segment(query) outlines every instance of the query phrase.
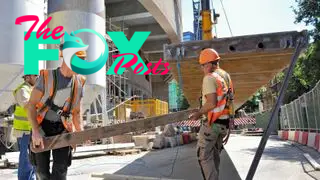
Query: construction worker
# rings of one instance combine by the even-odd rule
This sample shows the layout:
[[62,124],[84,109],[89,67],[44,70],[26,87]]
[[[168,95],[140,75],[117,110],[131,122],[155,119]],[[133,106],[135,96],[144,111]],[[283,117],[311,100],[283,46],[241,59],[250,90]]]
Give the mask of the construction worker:
[[199,139],[197,145],[197,156],[202,172],[203,178],[206,180],[218,180],[219,175],[220,153],[223,147],[223,138],[227,136],[229,127],[231,129],[230,118],[233,113],[231,112],[233,96],[233,87],[230,75],[220,68],[219,67],[219,62],[220,58],[218,53],[214,49],[208,48],[201,51],[199,61],[204,73],[202,88],[202,107],[190,115],[190,120],[197,120],[202,117],[202,124],[199,133]]
[[[32,141],[31,146],[34,148],[44,148],[43,137],[53,136],[69,132],[78,131],[83,131],[83,124],[80,109],[85,81],[84,77],[73,72],[63,60],[61,67],[51,70],[40,70],[40,76],[32,92],[28,108],[28,114],[32,127]],[[34,153],[30,151],[30,157],[36,168],[36,175],[38,180],[65,180],[67,176],[67,172],[68,168],[71,164],[72,156],[72,146],[61,148],[38,153]],[[86,58],[86,52],[82,51],[76,53],[76,55],[82,59]],[[52,171],[50,174],[50,155],[51,151],[53,156],[53,162]],[[62,45],[60,48],[61,59],[63,59],[62,52]]]
[[30,134],[31,126],[28,120],[26,106],[29,100],[33,86],[36,84],[37,75],[30,74],[23,76],[24,82],[17,87],[13,92],[13,95],[15,99],[16,103],[14,114],[14,119],[13,123],[14,135],[17,139],[18,144],[20,153],[19,155],[18,174],[18,180],[31,180],[35,179],[34,172],[34,168],[29,161],[28,156],[28,146],[30,138]]

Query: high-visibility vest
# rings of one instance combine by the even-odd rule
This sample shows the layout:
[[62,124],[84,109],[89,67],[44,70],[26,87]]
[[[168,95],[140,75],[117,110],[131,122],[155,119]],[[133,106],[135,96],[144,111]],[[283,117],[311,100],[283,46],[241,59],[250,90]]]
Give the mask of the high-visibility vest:
[[[43,76],[44,80],[44,93],[40,101],[36,106],[37,110],[37,120],[38,124],[41,124],[49,108],[45,103],[50,98],[56,93],[56,83],[58,82],[53,80],[58,78],[54,78],[55,74],[54,73],[55,70],[41,70],[39,75]],[[70,96],[66,99],[64,105],[61,110],[61,114],[63,112],[68,112],[73,113],[75,106],[79,103],[81,95],[81,92],[84,87],[85,82],[85,78],[83,76],[79,75],[75,75],[73,78],[73,84],[72,82],[71,92]],[[63,124],[67,131],[72,132],[73,132],[73,123],[71,119],[72,118],[61,118]]]
[[229,119],[229,109],[226,108],[227,98],[226,98],[228,91],[227,83],[225,81],[220,75],[215,72],[212,73],[207,75],[211,76],[215,78],[217,87],[216,88],[217,99],[217,103],[216,107],[212,110],[208,112],[208,121],[209,125],[210,125],[216,121],[218,119]]
[[214,71],[218,74],[224,79],[226,83],[229,90],[228,94],[228,98],[227,105],[226,105],[229,110],[229,114],[233,116],[235,115],[234,107],[234,103],[233,101],[235,97],[235,94],[233,84],[231,79],[228,73],[226,72],[222,69],[220,68],[218,68]]
[[[32,126],[28,120],[27,112],[24,107],[20,106],[17,102],[15,109],[14,114],[13,128],[16,130],[25,131],[30,131]],[[25,89],[30,96],[32,89],[30,85],[25,82],[21,84],[13,91],[13,96],[16,97],[16,95],[17,91],[21,89]]]

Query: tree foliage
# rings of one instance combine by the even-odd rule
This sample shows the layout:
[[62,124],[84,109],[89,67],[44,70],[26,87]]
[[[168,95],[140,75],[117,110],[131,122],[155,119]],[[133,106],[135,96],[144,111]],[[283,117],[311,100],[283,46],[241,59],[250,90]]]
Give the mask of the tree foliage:
[[[285,104],[289,103],[297,98],[303,94],[311,90],[316,84],[320,79],[320,0],[295,0],[297,4],[297,8],[293,10],[296,15],[295,23],[299,23],[304,22],[307,26],[312,25],[313,29],[309,31],[309,36],[315,41],[310,44],[306,50],[299,58],[294,69],[293,74],[289,81],[288,90],[287,88],[283,102]],[[255,95],[240,108],[245,108],[246,112],[252,112],[256,111],[258,107],[257,103],[257,99],[262,100],[258,93]],[[277,75],[276,79],[283,82],[285,76],[286,70]]]
[[[303,22],[307,25],[313,26],[313,29],[309,32],[311,37],[314,39],[314,42],[310,44],[306,50],[299,58],[294,69],[293,74],[289,82],[289,84],[283,103],[288,103],[292,101],[300,96],[304,93],[310,91],[316,84],[320,79],[320,0],[295,0],[298,4],[298,8],[293,10],[296,15],[296,19],[295,23],[299,23]],[[285,73],[280,73],[281,78],[279,79],[283,80]]]
[[296,15],[296,18],[295,23],[299,23],[304,22],[307,26],[310,25],[314,27],[314,29],[310,31],[310,34],[315,41],[316,41],[320,40],[320,0],[295,0],[298,6],[297,7],[299,8],[293,10]]

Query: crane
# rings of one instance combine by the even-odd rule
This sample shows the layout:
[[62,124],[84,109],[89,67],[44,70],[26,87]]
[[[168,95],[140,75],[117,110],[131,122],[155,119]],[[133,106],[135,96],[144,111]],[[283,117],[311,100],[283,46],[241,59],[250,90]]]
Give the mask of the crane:
[[[217,20],[219,16],[221,15],[216,13],[214,7],[210,7],[210,3],[213,4],[211,0],[193,0],[194,21],[194,32],[196,35],[196,40],[210,40],[217,37],[213,35],[212,31],[214,23],[215,24],[217,24]],[[212,22],[212,18],[213,16],[213,20]]]

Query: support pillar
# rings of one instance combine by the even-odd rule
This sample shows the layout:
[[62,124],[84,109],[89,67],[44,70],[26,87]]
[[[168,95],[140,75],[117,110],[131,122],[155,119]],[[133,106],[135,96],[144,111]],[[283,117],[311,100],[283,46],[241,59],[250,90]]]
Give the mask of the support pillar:
[[[51,30],[58,26],[63,26],[64,28],[63,32],[69,34],[73,31],[80,29],[91,29],[99,33],[104,37],[106,32],[105,23],[105,0],[67,0],[69,1],[61,0],[48,0],[48,16],[53,18],[52,19],[48,26]],[[83,110],[88,109],[95,99],[106,87],[106,69],[104,66],[101,70],[93,74],[85,76],[87,78],[83,100]],[[105,47],[103,42],[95,35],[87,32],[78,34],[76,36],[81,38],[84,44],[89,45],[87,52],[87,58],[89,61],[93,61],[97,59],[104,51]],[[62,60],[58,61],[47,61],[47,68],[56,68],[62,64]],[[56,49],[59,48],[55,45],[49,45],[48,48],[51,49]],[[105,97],[102,101],[106,101]]]

